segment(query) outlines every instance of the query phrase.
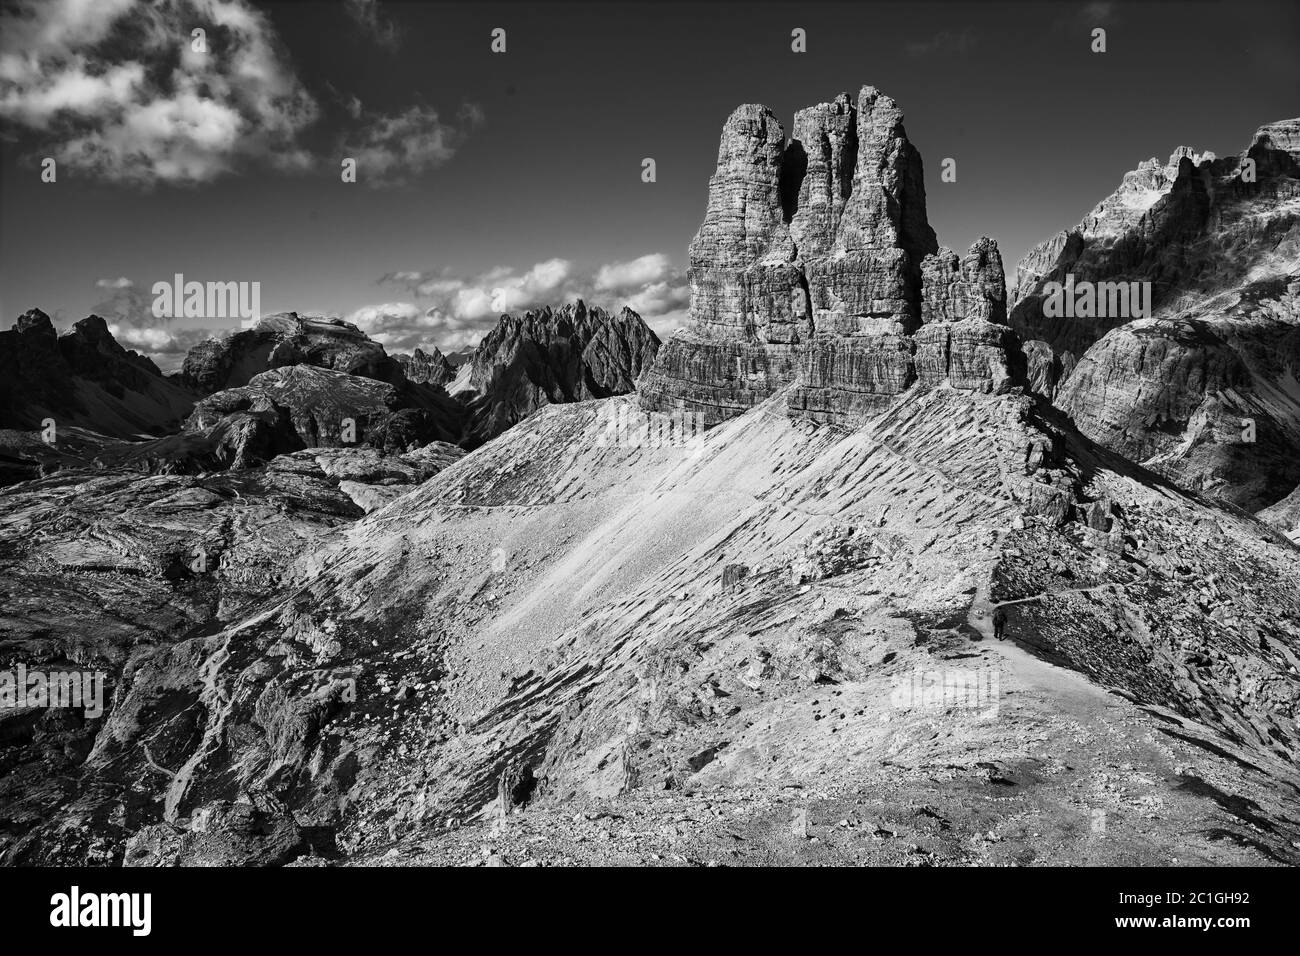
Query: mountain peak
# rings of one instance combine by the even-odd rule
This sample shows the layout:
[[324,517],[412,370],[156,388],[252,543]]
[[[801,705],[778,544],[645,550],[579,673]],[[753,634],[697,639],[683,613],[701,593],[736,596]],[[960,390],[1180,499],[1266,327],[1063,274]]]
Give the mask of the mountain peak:
[[25,334],[32,333],[39,335],[48,335],[53,337],[55,333],[54,327],[49,316],[38,308],[33,308],[19,316],[13,328],[17,332]]
[[555,309],[548,306],[518,315],[503,314],[494,328],[485,335],[471,357],[467,385],[478,396],[471,401],[471,441],[478,443],[499,434],[542,406],[611,396],[633,391],[638,377],[651,363],[660,345],[658,338],[635,311],[625,307],[616,317],[600,307],[588,308],[581,298]]
[[[785,146],[781,124],[769,108],[748,104],[735,109],[724,125],[703,224],[689,246],[690,316],[688,328],[668,342],[639,388],[646,407],[667,411],[682,403],[713,423],[740,413],[788,385],[790,412],[821,420],[837,420],[878,410],[915,382],[951,381],[982,390],[1001,389],[1011,380],[1013,342],[1006,327],[948,335],[948,322],[997,322],[1005,315],[1005,285],[998,247],[989,239],[962,260],[940,246],[927,218],[921,156],[906,138],[901,107],[890,97],[867,84],[853,100],[845,93],[796,113],[792,140]],[[925,373],[918,372],[918,343],[911,337],[923,326],[923,312],[938,320],[926,333]],[[977,340],[982,344],[968,362],[958,354]]]

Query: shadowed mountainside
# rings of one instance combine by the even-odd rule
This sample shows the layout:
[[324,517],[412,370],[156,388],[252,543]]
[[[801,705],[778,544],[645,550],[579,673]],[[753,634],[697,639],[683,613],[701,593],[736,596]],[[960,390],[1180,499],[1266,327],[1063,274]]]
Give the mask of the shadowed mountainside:
[[[1122,185],[1076,227],[1033,249],[1018,266],[1011,323],[1025,339],[1033,386],[1068,412],[1086,435],[1190,488],[1255,512],[1280,500],[1300,484],[1300,163],[1300,119],[1263,125],[1242,154],[1221,159],[1182,146],[1164,164],[1152,158],[1125,176]],[[1111,314],[1083,318],[1047,317],[1043,292],[1048,282],[1063,282],[1068,274],[1082,282],[1150,282],[1153,315]]]

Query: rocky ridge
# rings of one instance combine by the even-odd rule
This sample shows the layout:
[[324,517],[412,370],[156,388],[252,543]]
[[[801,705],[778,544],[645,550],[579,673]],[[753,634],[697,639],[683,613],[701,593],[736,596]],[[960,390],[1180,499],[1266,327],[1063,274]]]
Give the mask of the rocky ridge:
[[165,378],[151,360],[116,343],[103,318],[92,314],[58,335],[49,317],[36,308],[23,314],[9,331],[0,331],[0,428],[40,430],[43,418],[54,418],[59,426],[87,429],[109,437],[130,438],[159,433],[175,426],[189,411],[198,395]]
[[[1152,157],[1124,176],[1119,188],[1095,207],[1078,225],[1031,249],[1017,267],[1010,322],[1026,341],[1045,340],[1056,355],[1075,360],[1112,328],[1129,320],[1132,316],[1053,318],[1043,315],[1043,286],[1072,272],[1080,281],[1151,281],[1154,311],[1186,311],[1203,300],[1268,275],[1286,275],[1294,268],[1300,210],[1300,153],[1295,148],[1300,118],[1261,126],[1241,154],[1222,158],[1181,146],[1164,162]],[[1245,180],[1248,159],[1253,165],[1254,182]]]
[[387,355],[382,345],[373,341],[354,325],[337,318],[314,318],[290,312],[263,316],[253,328],[209,339],[191,349],[183,364],[179,379],[202,395],[247,385],[256,374],[286,366],[307,365],[399,385],[406,381],[400,362]]
[[[1190,488],[1254,511],[1275,503],[1300,484],[1300,228],[1300,167],[1297,163],[1300,119],[1263,125],[1242,154],[1221,159],[1182,147],[1165,164],[1152,158],[1124,177],[1120,189],[1097,206],[1078,226],[1033,249],[1019,265],[1010,323],[1024,336],[1032,385],[1071,415],[1086,435]],[[1043,292],[1046,282],[1062,282],[1068,273],[1080,282],[1151,282],[1153,313],[1150,317],[1051,318],[1044,315]]]
[[[621,446],[596,442],[602,420],[632,398],[552,406],[351,526],[303,551],[272,593],[221,627],[157,645],[131,658],[84,762],[62,772],[98,783],[65,809],[35,811],[5,852],[8,861],[52,861],[87,851],[133,863],[309,859],[420,859],[487,845],[522,860],[520,835],[569,809],[609,818],[611,848],[643,858],[712,839],[707,825],[666,835],[664,827],[748,792],[766,824],[733,831],[749,859],[789,853],[790,783],[822,793],[809,827],[826,827],[826,806],[856,806],[877,823],[841,833],[833,845],[883,861],[1068,860],[1294,862],[1299,816],[1290,757],[1297,743],[1300,560],[1294,547],[1256,522],[1184,496],[1041,414],[1030,397],[942,388],[909,391],[871,424],[853,431],[790,419],[784,393],[704,435],[702,448]],[[997,684],[981,698],[933,705],[911,688],[927,672]],[[880,827],[884,807],[917,799],[957,830],[952,841],[902,820]],[[618,820],[624,800],[651,837],[635,840]],[[1106,814],[1114,842],[1087,837],[1097,812]],[[991,641],[994,610],[1005,613],[1007,645]],[[554,831],[555,861],[583,855]],[[889,841],[902,831],[916,850]]]
[[466,433],[467,448],[491,439],[546,405],[608,397],[633,391],[642,372],[652,361],[660,344],[656,335],[632,309],[624,308],[616,316],[578,300],[559,308],[528,311],[520,316],[505,314],[482,340],[469,360],[465,389],[457,396],[466,403],[470,418]]
[[410,355],[399,353],[393,356],[400,364],[408,380],[419,382],[446,386],[456,376],[456,368],[436,346],[430,354],[417,347]]
[[[355,326],[336,319],[315,319],[288,313],[264,317],[255,327],[201,343],[188,353],[181,374],[164,378],[149,360],[119,347],[100,318],[92,316],[58,338],[44,313],[30,312],[6,336],[14,347],[3,352],[13,374],[0,436],[0,479],[7,483],[35,478],[61,468],[131,468],[157,474],[257,467],[284,453],[313,448],[365,445],[396,454],[436,441],[473,447],[491,439],[546,404],[586,400],[629,392],[658,347],[658,338],[631,309],[614,316],[579,301],[564,307],[501,317],[463,367],[455,399],[446,391],[458,371],[438,350],[391,357]],[[51,444],[35,430],[46,416],[54,416],[59,431]]]

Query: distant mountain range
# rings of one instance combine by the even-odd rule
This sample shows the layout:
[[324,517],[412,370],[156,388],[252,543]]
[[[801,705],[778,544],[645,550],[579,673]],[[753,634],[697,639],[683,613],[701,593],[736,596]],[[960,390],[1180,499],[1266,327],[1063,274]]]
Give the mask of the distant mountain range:
[[[35,309],[27,313],[4,336],[0,362],[6,388],[0,394],[0,429],[11,429],[0,442],[0,472],[11,481],[33,477],[68,463],[102,462],[166,472],[252,467],[298,449],[355,444],[406,451],[435,440],[471,448],[497,435],[542,405],[627,393],[654,355],[659,341],[635,312],[626,309],[617,316],[578,303],[502,318],[475,351],[458,355],[465,381],[456,382],[457,365],[438,352],[391,356],[353,324],[286,313],[263,317],[255,327],[201,343],[188,353],[179,373],[164,377],[151,361],[118,345],[101,317],[91,316],[57,336],[47,315]],[[75,444],[38,441],[31,433],[49,419]],[[343,420],[352,420],[355,433],[345,438]]]

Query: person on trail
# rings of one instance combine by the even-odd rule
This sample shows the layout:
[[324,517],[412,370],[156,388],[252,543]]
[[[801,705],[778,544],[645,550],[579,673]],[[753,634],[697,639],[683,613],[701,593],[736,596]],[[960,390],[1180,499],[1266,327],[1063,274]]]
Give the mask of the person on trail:
[[1002,609],[998,607],[993,616],[993,628],[995,639],[1004,640],[1004,630],[1006,622],[1006,616]]

